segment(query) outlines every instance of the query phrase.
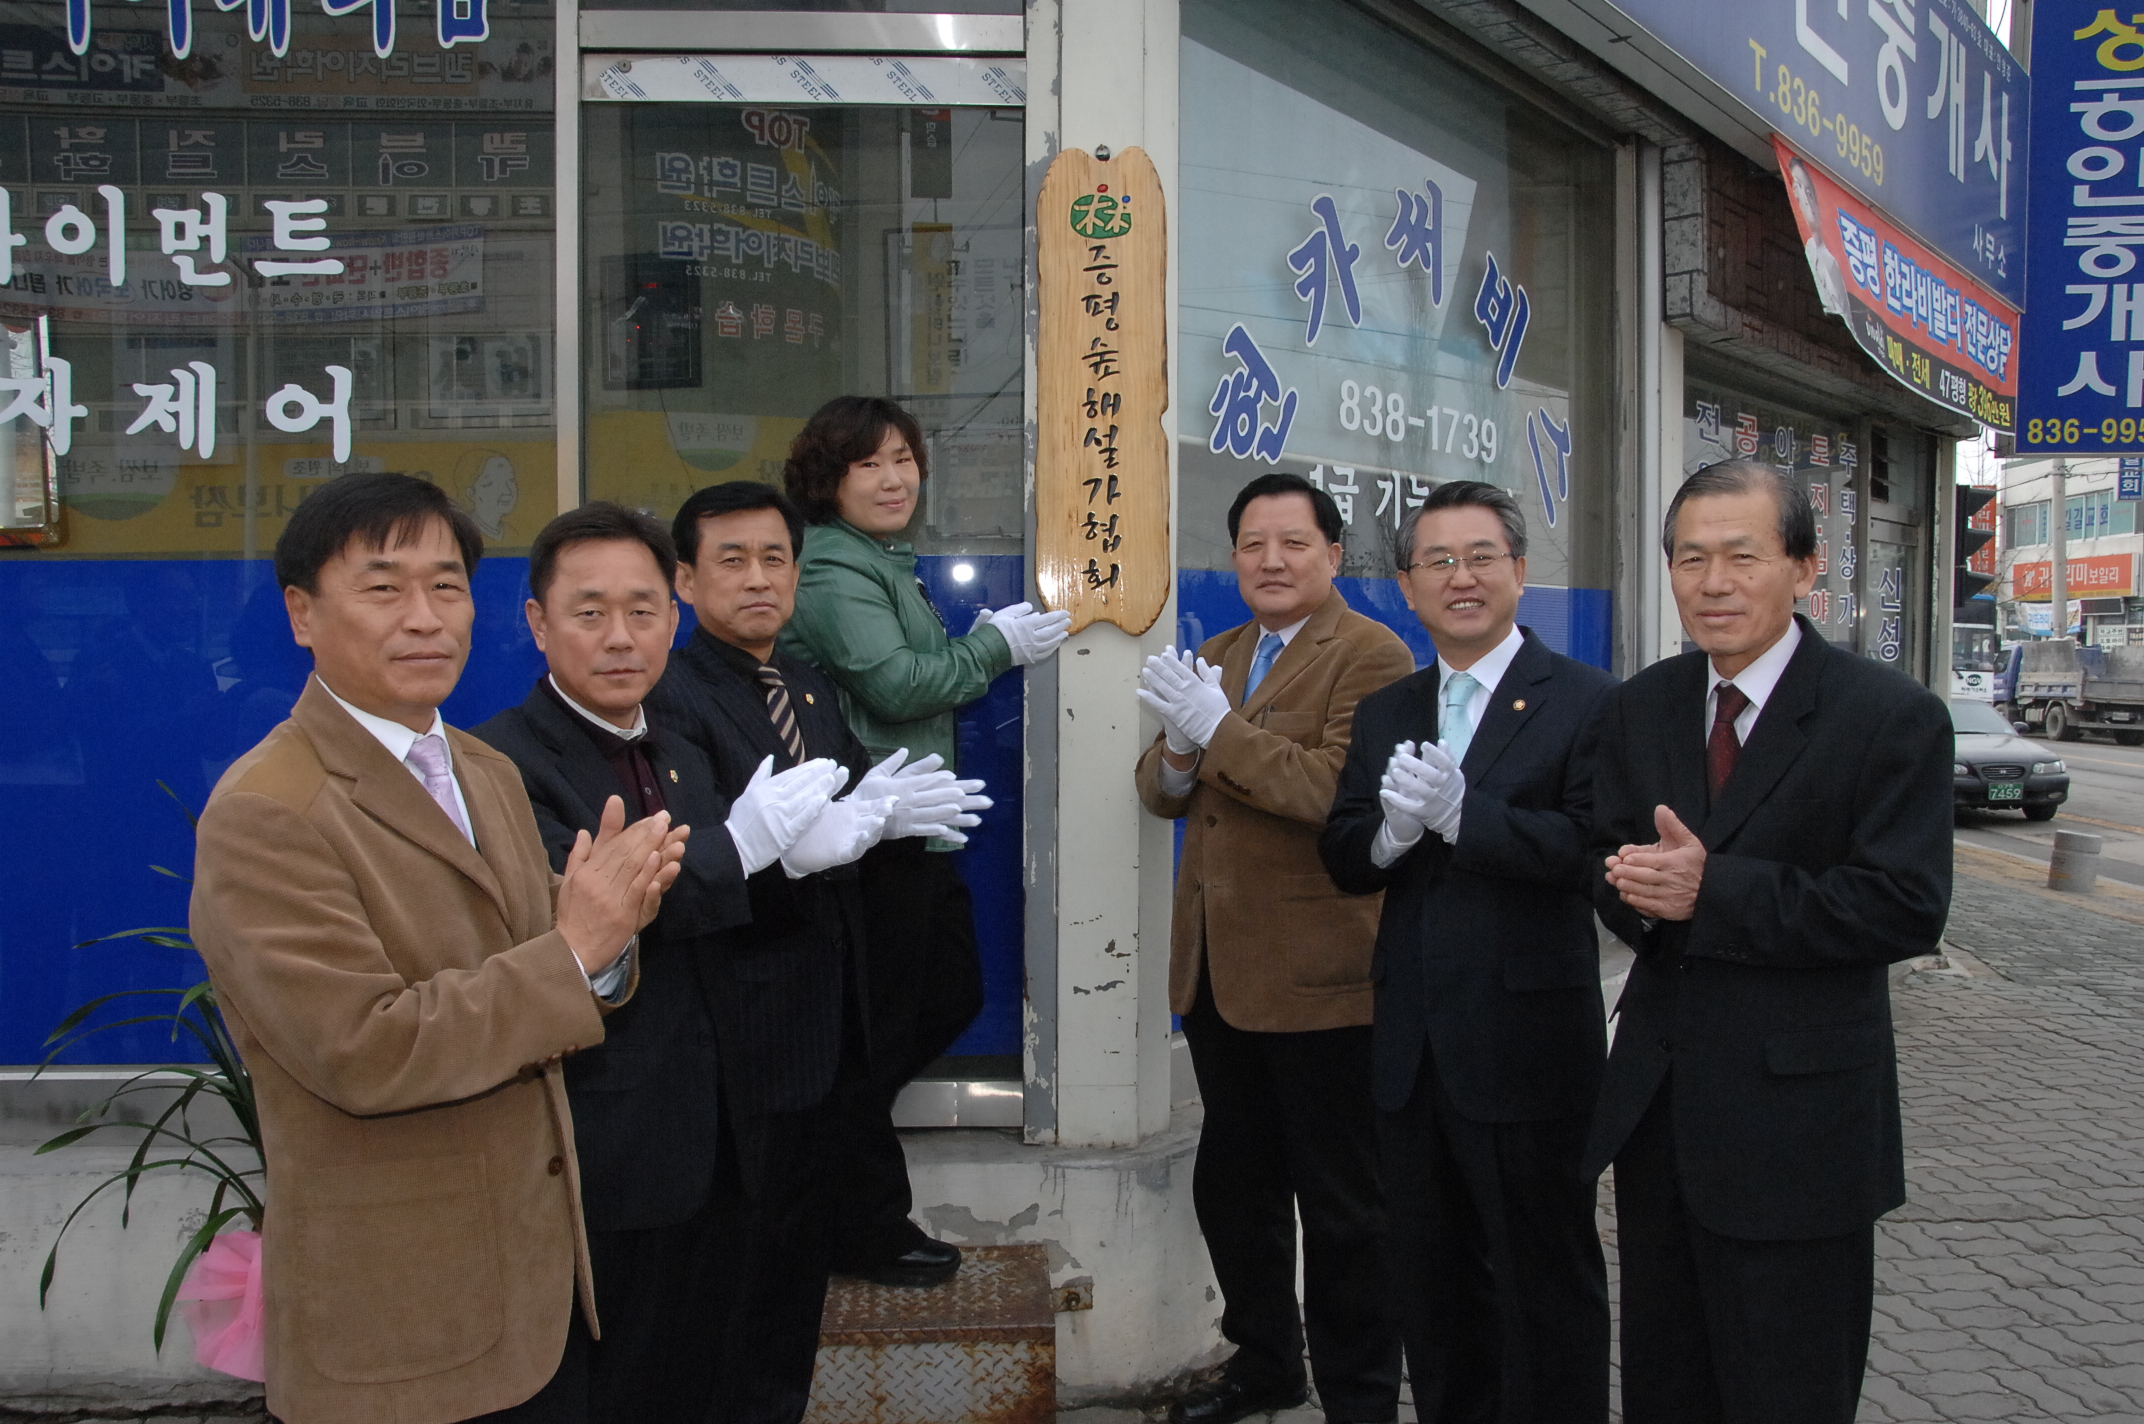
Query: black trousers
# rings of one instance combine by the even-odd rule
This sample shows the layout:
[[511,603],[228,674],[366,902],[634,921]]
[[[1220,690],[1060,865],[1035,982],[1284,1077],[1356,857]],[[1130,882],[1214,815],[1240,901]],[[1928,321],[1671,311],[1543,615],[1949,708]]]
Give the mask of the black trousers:
[[[1204,1104],[1204,1121],[1193,1177],[1194,1205],[1224,1299],[1221,1333],[1238,1348],[1227,1369],[1246,1381],[1281,1386],[1302,1380],[1306,1328],[1311,1369],[1328,1421],[1381,1421],[1396,1418],[1402,1349],[1389,1298],[1385,1209],[1377,1172],[1377,1135],[1371,1096],[1370,1029],[1366,1026],[1300,1033],[1248,1033],[1224,1022],[1203,974],[1198,999],[1183,1023]],[[1294,1288],[1298,1216],[1304,1244],[1305,1297],[1299,1310]]]
[[1418,1417],[1426,1424],[1606,1424],[1609,1400],[1609,1307],[1593,1187],[1580,1173],[1589,1120],[1586,1114],[1543,1122],[1483,1123],[1462,1116],[1446,1091],[1430,1054],[1425,1054],[1412,1096],[1400,1112],[1379,1113],[1384,1184],[1390,1225],[1393,1290]]
[[[726,1118],[726,1167],[718,1169],[715,1221],[709,1244],[714,1299],[704,1335],[714,1348],[713,1386],[703,1424],[798,1424],[808,1405],[829,1272],[826,1189],[829,1118],[824,1106],[795,1111]],[[748,1190],[737,1165],[742,1154],[753,1154],[752,1188]]]
[[959,873],[959,852],[929,852],[919,838],[891,843],[864,863],[861,886],[866,916],[870,1070],[836,1094],[836,1132],[843,1148],[835,1163],[832,1211],[834,1265],[859,1271],[904,1254],[924,1236],[910,1218],[913,1201],[906,1160],[892,1118],[892,1106],[901,1089],[956,1041],[982,1009],[983,986],[970,891]]
[[1690,1216],[1678,1185],[1669,1083],[1665,1082],[1614,1163],[1619,1244],[1623,1407],[1626,1424],[1851,1424],[1858,1406],[1868,1350],[1873,1296],[1874,1224],[1843,1235],[1809,1240],[1759,1241],[1725,1237],[1707,1230]]

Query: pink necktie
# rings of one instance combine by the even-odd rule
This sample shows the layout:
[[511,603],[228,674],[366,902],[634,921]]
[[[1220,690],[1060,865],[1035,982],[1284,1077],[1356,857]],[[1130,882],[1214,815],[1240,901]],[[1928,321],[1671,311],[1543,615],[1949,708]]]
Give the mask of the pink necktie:
[[427,790],[465,839],[473,839],[457,799],[448,760],[448,751],[444,739],[437,734],[426,734],[414,742],[405,760],[418,774]]

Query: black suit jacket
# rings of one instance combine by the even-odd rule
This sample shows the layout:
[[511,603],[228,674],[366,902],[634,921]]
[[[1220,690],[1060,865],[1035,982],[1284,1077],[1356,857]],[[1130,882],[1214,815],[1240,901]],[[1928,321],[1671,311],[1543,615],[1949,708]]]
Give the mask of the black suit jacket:
[[[1695,1219],[1715,1233],[1749,1240],[1809,1239],[1861,1229],[1906,1199],[1887,965],[1932,951],[1947,920],[1952,860],[1951,726],[1943,701],[1895,671],[1832,646],[1804,619],[1801,642],[1746,740],[1733,775],[1715,801],[1706,790],[1704,704],[1711,678],[1707,656],[1696,651],[1658,663],[1629,680],[1605,702],[1595,779],[1594,900],[1607,925],[1639,952],[1617,1011],[1620,1019],[1589,1149],[1590,1171],[1605,1167],[1668,1079],[1681,1189]],[[1623,845],[1655,841],[1654,807],[1663,803],[1698,834],[1709,852],[1694,918],[1647,928],[1606,882],[1600,861]]]
[[[702,983],[702,963],[713,935],[750,917],[741,863],[723,824],[729,809],[706,756],[682,737],[664,735],[652,727],[647,750],[673,821],[694,827],[680,875],[641,938],[639,989],[628,1003],[606,1018],[604,1042],[566,1059],[563,1072],[575,1122],[584,1212],[591,1230],[637,1230],[680,1224],[702,1207],[713,1184],[719,1136],[715,1034]],[[519,706],[505,710],[473,731],[519,767],[553,870],[562,871],[578,830],[596,832],[605,800],[624,791],[612,767],[573,713],[540,686]]]
[[[827,1096],[842,1062],[845,993],[853,994],[856,1032],[864,1021],[863,916],[855,863],[792,881],[778,862],[749,878],[750,923],[717,932],[706,981],[716,1021],[725,1101],[740,1117],[816,1106]],[[741,793],[762,758],[773,754],[777,771],[791,763],[769,717],[763,689],[739,665],[750,661],[700,629],[674,655],[649,700],[650,715],[706,752],[720,790],[730,799]],[[868,753],[844,721],[834,686],[810,664],[777,653],[772,662],[784,675],[809,757],[832,756],[850,769],[846,795],[871,765]]]
[[1459,1112],[1481,1122],[1541,1121],[1582,1115],[1592,1108],[1605,1051],[1597,937],[1586,883],[1591,807],[1588,731],[1612,676],[1552,652],[1530,631],[1495,690],[1461,765],[1467,782],[1456,846],[1430,832],[1390,868],[1378,869],[1370,855],[1383,815],[1378,789],[1396,742],[1437,740],[1441,701],[1436,664],[1364,698],[1320,851],[1335,884],[1352,893],[1385,892],[1375,957],[1374,1090],[1379,1107],[1398,1112],[1413,1094],[1425,1046]]

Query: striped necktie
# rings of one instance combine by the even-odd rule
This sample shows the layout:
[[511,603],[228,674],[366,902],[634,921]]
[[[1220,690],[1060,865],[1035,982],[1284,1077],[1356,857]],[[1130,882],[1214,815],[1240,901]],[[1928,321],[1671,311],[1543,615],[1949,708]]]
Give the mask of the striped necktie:
[[791,765],[801,764],[805,759],[805,744],[786,683],[780,671],[772,665],[762,664],[757,670],[757,675],[764,688],[769,718],[788,753]]

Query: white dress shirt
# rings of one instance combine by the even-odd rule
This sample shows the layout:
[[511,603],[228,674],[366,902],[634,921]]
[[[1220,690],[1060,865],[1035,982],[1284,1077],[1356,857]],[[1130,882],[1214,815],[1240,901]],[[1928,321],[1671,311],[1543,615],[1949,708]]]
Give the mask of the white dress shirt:
[[614,736],[627,741],[635,741],[645,736],[648,726],[644,705],[636,706],[634,724],[628,728],[622,728],[599,714],[581,705],[557,683],[555,675],[546,675],[550,685],[567,707],[593,725]]
[[474,826],[454,766],[452,746],[445,734],[445,726],[442,715],[435,709],[432,725],[425,734],[417,732],[400,723],[366,712],[343,699],[315,675],[322,687],[358,724],[375,737],[397,763],[401,764],[423,786],[423,776],[408,760],[411,749],[423,735],[436,735],[445,748],[446,766],[466,838],[475,846]]
[[[1202,756],[1203,749],[1198,750],[1192,767],[1181,770],[1172,766],[1164,759],[1160,767],[1159,781],[1163,793],[1174,798],[1187,794],[1197,780],[1198,762],[1197,757]],[[1261,626],[1258,642],[1262,643],[1268,633],[1281,639],[1282,654],[1312,616],[1306,615],[1301,619],[1283,629],[1267,630]],[[1279,654],[1274,656],[1277,663]]]
[[[1440,656],[1438,660],[1438,706],[1442,715],[1445,689],[1453,676],[1463,671],[1475,680],[1476,686],[1465,707],[1469,725],[1477,735],[1483,719],[1502,680],[1524,643],[1524,634],[1515,624],[1498,645],[1465,669],[1456,669]],[[1400,843],[1391,835],[1389,823],[1380,826],[1371,848],[1372,862],[1380,868],[1388,868],[1399,860],[1417,841]],[[1456,843],[1457,831],[1455,827],[1447,843]]]
[[1735,718],[1734,727],[1738,742],[1746,745],[1752,729],[1803,637],[1798,621],[1790,621],[1786,631],[1775,643],[1739,673],[1730,678],[1720,673],[1715,664],[1711,666],[1711,681],[1707,691],[1702,726],[1702,735],[1708,743],[1717,709],[1718,690],[1721,684],[1731,681],[1749,700],[1749,705]]
[[[454,765],[451,741],[445,736],[445,723],[436,708],[430,731],[420,734],[404,725],[362,710],[338,696],[316,673],[315,678],[332,699],[385,748],[423,786],[423,777],[407,760],[410,750],[423,735],[437,735],[445,748],[450,783],[470,845],[475,846],[474,825]],[[628,977],[636,946],[629,944],[627,951],[600,973],[592,976],[575,958],[593,992],[606,1002],[616,1003]],[[640,731],[646,730],[643,712]]]

